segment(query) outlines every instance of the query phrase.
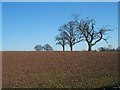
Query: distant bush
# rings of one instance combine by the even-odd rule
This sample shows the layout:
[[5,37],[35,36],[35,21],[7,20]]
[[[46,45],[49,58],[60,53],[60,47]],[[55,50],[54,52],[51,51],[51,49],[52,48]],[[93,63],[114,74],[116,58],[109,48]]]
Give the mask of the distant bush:
[[53,51],[53,48],[48,44],[43,45],[45,46],[37,45],[34,47],[35,51]]
[[44,51],[53,51],[53,49],[49,44],[45,44],[43,47]]
[[41,45],[37,45],[34,47],[35,51],[43,51],[43,47]]

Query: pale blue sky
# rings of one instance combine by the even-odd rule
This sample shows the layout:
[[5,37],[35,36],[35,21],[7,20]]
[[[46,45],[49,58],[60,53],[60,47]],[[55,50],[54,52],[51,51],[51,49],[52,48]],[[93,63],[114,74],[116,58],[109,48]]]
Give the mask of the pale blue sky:
[[[58,30],[60,26],[72,19],[71,15],[75,13],[81,14],[81,16],[79,17],[84,18],[88,16],[93,17],[94,17],[96,21],[96,27],[101,27],[104,25],[110,25],[110,28],[114,29],[114,31],[109,33],[109,36],[112,38],[109,38],[109,44],[108,44],[103,41],[102,41],[94,46],[93,49],[97,49],[98,47],[112,45],[113,47],[117,47],[118,45],[118,3],[116,2],[106,2],[101,3],[85,2],[67,3],[63,2],[59,3],[48,2],[44,3],[40,2],[32,3],[34,2],[26,2],[12,3],[4,2],[2,6],[2,36],[2,45],[3,45],[2,49],[11,51],[12,50],[34,50],[34,46],[38,44],[43,45],[47,43],[51,45],[55,50],[62,50],[61,46],[56,46],[55,43],[56,45],[55,39],[54,39],[57,34],[59,34]],[[74,46],[74,50],[87,50],[87,44],[84,42],[82,42]],[[67,50],[69,50],[69,48],[67,45]]]
[[120,0],[1,0],[4,2],[118,2]]
[[0,52],[2,49],[2,3],[0,1]]
[[118,5],[118,11],[119,9],[118,14],[119,15],[118,18],[119,16],[118,20],[119,24],[118,22],[118,28],[119,26],[118,31],[118,39],[119,37],[118,42],[118,46],[120,46],[120,1]]

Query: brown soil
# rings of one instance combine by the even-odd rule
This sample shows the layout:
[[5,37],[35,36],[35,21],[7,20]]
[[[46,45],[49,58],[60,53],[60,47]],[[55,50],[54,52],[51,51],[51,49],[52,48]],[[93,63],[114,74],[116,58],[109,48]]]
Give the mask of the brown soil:
[[52,52],[47,52],[23,51],[5,51],[3,52],[2,53],[2,80],[2,87],[5,88],[53,88],[97,88],[101,87],[114,85],[114,84],[118,83],[118,52],[56,52],[58,51]]

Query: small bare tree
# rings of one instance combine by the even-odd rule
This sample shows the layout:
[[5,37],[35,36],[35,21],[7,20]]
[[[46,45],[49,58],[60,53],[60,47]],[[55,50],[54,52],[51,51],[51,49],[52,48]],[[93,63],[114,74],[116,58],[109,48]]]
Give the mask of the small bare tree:
[[[58,34],[55,38],[55,41],[57,41],[56,45],[61,45],[63,49],[64,52],[65,50],[65,46],[67,43],[67,41],[66,36],[67,38],[66,34],[67,36],[66,32],[62,31],[62,33],[61,31],[59,36]],[[60,28],[61,30],[61,27]]]
[[108,44],[107,40],[108,38],[109,37],[105,38],[104,37],[108,31],[113,31],[109,29],[106,28],[108,27],[103,26],[103,27],[97,30],[95,30],[95,20],[93,19],[88,18],[84,19],[81,19],[80,23],[79,21],[76,21],[78,25],[77,26],[78,31],[81,33],[84,38],[85,42],[86,41],[88,45],[88,51],[91,51],[93,46],[97,44],[95,43],[97,43],[102,40],[105,40]]
[[77,43],[81,42],[82,41],[80,35],[81,34],[78,34],[76,27],[76,23],[73,21],[68,22],[67,24],[63,25],[59,31],[61,31],[65,33],[65,38],[67,41],[67,43],[70,47],[70,51],[73,51],[73,46]]
[[120,51],[120,47],[119,45],[116,49],[116,51]]

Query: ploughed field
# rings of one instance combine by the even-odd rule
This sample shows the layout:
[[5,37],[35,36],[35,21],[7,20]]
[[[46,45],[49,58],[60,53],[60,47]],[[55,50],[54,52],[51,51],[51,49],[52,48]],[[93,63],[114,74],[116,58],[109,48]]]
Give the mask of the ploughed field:
[[56,52],[58,51],[53,52],[49,52],[41,51],[43,52],[29,51],[3,51],[2,54],[2,87],[5,88],[97,88],[116,85],[118,82],[118,52],[76,52]]

